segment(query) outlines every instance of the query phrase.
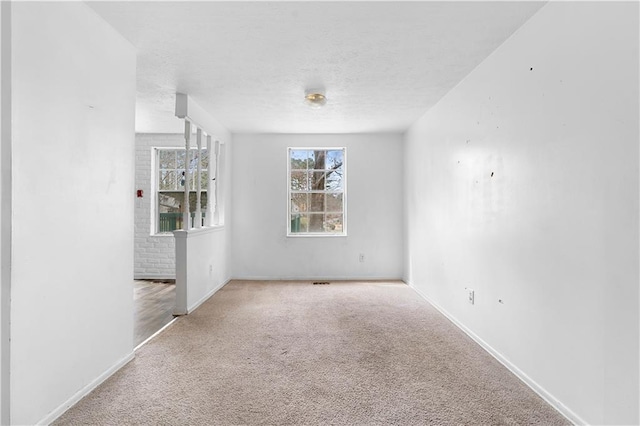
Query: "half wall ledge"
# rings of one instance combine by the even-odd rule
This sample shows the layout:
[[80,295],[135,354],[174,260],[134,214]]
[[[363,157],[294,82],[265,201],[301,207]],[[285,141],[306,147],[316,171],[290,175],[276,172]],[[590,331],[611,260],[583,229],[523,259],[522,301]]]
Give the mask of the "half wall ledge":
[[224,279],[216,266],[219,261],[224,258],[225,239],[224,226],[207,226],[200,228],[194,228],[187,230],[174,230],[176,261],[176,304],[174,310],[174,315],[187,315],[195,309],[225,284]]

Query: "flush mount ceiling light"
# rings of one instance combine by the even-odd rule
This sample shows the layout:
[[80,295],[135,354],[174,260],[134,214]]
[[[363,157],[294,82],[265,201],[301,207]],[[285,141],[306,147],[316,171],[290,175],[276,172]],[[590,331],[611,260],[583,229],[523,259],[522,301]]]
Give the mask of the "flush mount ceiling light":
[[305,95],[305,100],[306,104],[314,108],[319,108],[325,105],[327,100],[324,94],[314,92],[310,92]]

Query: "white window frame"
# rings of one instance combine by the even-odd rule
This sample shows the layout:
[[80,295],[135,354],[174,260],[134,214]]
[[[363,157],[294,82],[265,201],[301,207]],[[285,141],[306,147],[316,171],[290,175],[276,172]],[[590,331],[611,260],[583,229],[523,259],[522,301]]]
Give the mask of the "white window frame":
[[[153,198],[151,208],[151,235],[157,237],[173,237],[173,231],[163,232],[159,232],[160,221],[159,212],[159,194],[163,192],[172,193],[184,193],[184,189],[168,190],[160,190],[159,186],[160,166],[159,156],[160,151],[185,151],[185,147],[173,146],[154,146],[152,149],[152,186]],[[190,185],[190,193],[196,193],[197,189],[195,184],[195,173],[190,176],[194,183]],[[209,187],[212,183],[211,176],[208,176],[208,185],[206,189],[202,189],[201,192],[206,192],[209,197]],[[191,146],[190,150],[197,153],[197,148]],[[209,152],[209,161],[212,160]],[[185,168],[186,171],[186,163]]]
[[[286,177],[287,193],[286,209],[287,207],[286,223],[287,237],[299,238],[312,237],[346,237],[347,235],[347,176],[347,151],[346,147],[320,147],[314,146],[312,147],[288,147],[286,151],[287,159],[287,173]],[[291,210],[291,197],[292,193],[291,184],[291,151],[297,150],[311,151],[334,150],[341,150],[343,153],[343,165],[342,188],[343,204],[342,208],[343,222],[342,232],[338,233],[324,232],[301,232],[291,233],[291,226],[292,215]],[[321,191],[324,193],[331,193],[331,191]]]

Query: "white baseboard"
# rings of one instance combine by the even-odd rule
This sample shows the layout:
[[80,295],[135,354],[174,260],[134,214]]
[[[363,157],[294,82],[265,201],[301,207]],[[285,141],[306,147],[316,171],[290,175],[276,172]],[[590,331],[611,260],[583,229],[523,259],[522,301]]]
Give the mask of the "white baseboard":
[[231,281],[231,279],[227,279],[223,284],[219,285],[213,289],[199,300],[187,308],[187,314],[191,313],[196,309],[203,303],[211,297],[218,291]]
[[167,276],[166,274],[156,274],[158,275],[150,274],[142,274],[138,275],[134,275],[134,280],[174,280],[176,279],[175,275],[171,276]]
[[433,301],[425,294],[417,288],[411,282],[404,281],[419,295],[460,329],[483,348],[487,352],[502,364],[524,383],[556,410],[575,425],[586,425],[587,423],[578,415],[563,404],[549,392],[528,376],[499,352],[494,349],[486,342],[474,333],[443,308]]
[[284,277],[262,276],[243,276],[231,278],[232,280],[241,281],[300,281],[304,282],[315,281],[369,281],[373,282],[380,281],[403,281],[403,279],[398,277],[391,278],[387,277],[357,277],[351,276],[325,277],[311,277],[307,276],[301,277]]
[[37,423],[39,425],[49,425],[75,404],[110,377],[121,368],[129,362],[134,359],[134,352],[132,352],[120,360],[83,388]]

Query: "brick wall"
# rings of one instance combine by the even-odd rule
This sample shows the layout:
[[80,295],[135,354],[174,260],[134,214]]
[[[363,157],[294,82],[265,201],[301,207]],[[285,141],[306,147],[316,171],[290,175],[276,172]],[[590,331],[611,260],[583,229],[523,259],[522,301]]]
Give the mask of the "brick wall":
[[180,134],[136,134],[136,165],[135,180],[136,190],[143,190],[143,198],[136,198],[135,209],[135,240],[134,263],[134,275],[135,279],[154,278],[175,279],[175,251],[173,234],[161,235],[153,235],[152,226],[152,204],[154,200],[154,195],[152,191],[152,163],[153,147],[184,147],[184,136]]

